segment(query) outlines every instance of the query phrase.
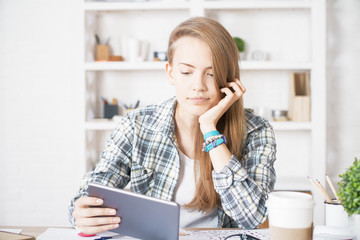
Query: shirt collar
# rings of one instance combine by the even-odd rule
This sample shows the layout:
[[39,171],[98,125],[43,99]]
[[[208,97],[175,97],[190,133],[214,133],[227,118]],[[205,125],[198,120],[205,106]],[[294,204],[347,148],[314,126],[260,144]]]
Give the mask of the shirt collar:
[[248,134],[263,126],[265,124],[265,120],[261,117],[254,114],[254,110],[252,109],[245,109],[245,118],[247,125],[247,134]]
[[147,123],[150,129],[154,131],[162,132],[166,135],[174,135],[175,131],[175,123],[174,116],[177,103],[176,97],[172,97],[166,101],[161,104],[156,106],[157,107],[156,111],[153,112],[153,116],[152,117],[148,119]]

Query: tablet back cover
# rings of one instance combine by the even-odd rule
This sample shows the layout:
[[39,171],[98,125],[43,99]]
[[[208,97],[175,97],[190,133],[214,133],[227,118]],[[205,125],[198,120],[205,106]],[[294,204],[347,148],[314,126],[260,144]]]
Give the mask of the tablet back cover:
[[177,203],[146,196],[123,190],[94,183],[90,183],[88,188],[89,196],[96,197],[103,199],[104,201],[103,207],[108,207],[117,209],[117,216],[121,217],[121,222],[119,228],[110,231],[137,238],[153,240],[174,240],[178,239],[179,233],[179,227],[180,207]]

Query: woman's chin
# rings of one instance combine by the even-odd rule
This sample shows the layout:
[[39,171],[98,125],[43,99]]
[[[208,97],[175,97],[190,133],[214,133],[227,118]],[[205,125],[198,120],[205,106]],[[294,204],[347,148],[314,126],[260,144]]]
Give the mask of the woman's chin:
[[179,103],[181,110],[182,111],[186,112],[192,115],[199,117],[209,110],[212,106],[208,103],[210,102],[199,104],[200,103],[195,103],[187,101],[188,102]]
[[191,114],[196,116],[199,117],[209,110],[210,108],[208,106],[194,105],[193,106],[189,106],[186,110],[187,112],[191,113]]

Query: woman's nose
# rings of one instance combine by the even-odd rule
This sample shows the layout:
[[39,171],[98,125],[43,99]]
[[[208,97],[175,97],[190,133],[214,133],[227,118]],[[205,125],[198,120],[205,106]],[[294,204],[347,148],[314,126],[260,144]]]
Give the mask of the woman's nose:
[[192,83],[193,91],[204,91],[206,90],[206,86],[204,76],[198,75],[196,75],[193,80]]

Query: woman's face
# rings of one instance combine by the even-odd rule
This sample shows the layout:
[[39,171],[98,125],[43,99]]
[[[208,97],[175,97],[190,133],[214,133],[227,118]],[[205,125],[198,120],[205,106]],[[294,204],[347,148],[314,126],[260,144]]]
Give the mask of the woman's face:
[[191,115],[200,116],[220,101],[221,97],[220,91],[216,84],[213,74],[211,54],[209,46],[203,41],[193,37],[183,37],[174,42],[175,46],[172,66],[167,65],[167,71],[169,82],[175,86],[178,105],[181,111],[184,111]]

